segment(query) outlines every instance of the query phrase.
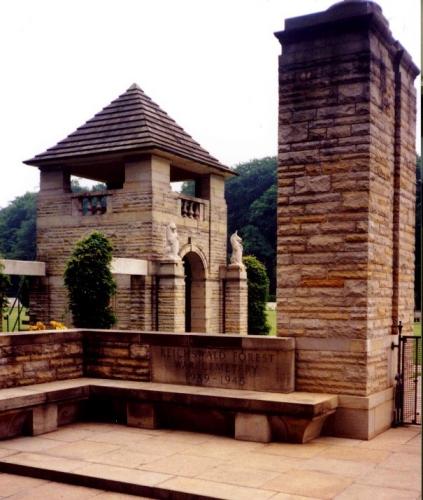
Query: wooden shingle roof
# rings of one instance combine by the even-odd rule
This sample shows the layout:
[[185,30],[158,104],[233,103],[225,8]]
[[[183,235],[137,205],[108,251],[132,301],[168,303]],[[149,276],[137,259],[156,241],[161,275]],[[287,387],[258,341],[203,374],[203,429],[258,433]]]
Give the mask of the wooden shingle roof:
[[133,84],[130,88],[66,138],[44,152],[24,162],[29,165],[44,166],[83,157],[92,158],[97,155],[103,156],[108,154],[125,153],[135,153],[154,150],[160,151],[222,170],[228,173],[233,173],[231,169],[223,165],[206,151],[165,112],[153,101],[146,95],[138,85]]

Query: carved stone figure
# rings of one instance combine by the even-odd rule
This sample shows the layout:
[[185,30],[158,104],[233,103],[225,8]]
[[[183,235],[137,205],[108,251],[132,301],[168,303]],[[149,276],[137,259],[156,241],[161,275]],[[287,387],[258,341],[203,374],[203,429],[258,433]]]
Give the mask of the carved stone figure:
[[174,260],[180,260],[179,251],[179,242],[176,225],[173,221],[166,226],[166,241],[165,250],[166,258]]
[[237,234],[237,230],[230,236],[230,241],[232,249],[232,254],[230,260],[231,264],[233,265],[237,265],[241,267],[243,267],[242,256],[243,258],[243,251],[242,238]]

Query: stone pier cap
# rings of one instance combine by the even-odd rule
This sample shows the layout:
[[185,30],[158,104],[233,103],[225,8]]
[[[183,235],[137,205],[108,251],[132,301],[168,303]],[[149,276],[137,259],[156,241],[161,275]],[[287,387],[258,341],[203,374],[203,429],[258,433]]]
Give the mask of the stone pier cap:
[[383,14],[381,7],[376,3],[372,1],[360,0],[347,0],[336,3],[324,11],[297,17],[285,19],[285,30],[275,32],[274,34],[281,44],[287,44],[323,34],[348,32],[359,28],[372,29],[376,31],[391,43],[391,51],[395,54],[400,53],[402,64],[408,67],[416,77],[420,72],[419,68],[415,65],[408,53],[400,43],[394,39],[389,27],[389,23]]
[[389,23],[383,15],[381,7],[373,1],[353,1],[341,2],[336,3],[324,11],[292,18],[285,19],[285,31],[275,32],[275,36],[281,41],[288,41],[297,34],[301,35],[305,32],[316,34],[316,31],[326,32],[329,30],[343,31],[346,27],[355,25],[364,21],[371,22],[378,26],[380,30],[392,36],[389,27]]

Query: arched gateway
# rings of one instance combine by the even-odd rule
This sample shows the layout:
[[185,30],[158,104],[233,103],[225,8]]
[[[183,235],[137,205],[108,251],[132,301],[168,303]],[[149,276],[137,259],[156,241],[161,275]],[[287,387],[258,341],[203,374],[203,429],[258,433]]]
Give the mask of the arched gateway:
[[[40,188],[37,211],[37,260],[46,262],[46,276],[40,279],[31,304],[33,320],[47,321],[53,318],[71,324],[63,278],[65,264],[76,242],[97,229],[110,239],[114,247],[113,271],[116,276],[118,288],[114,304],[119,328],[182,332],[187,331],[246,333],[247,298],[245,277],[240,273],[236,281],[226,267],[227,211],[224,196],[224,181],[235,174],[213,157],[196,142],[135,84],[72,134],[55,146],[25,162],[40,169]],[[73,193],[71,189],[71,175],[105,183],[106,189],[100,192]],[[194,185],[194,197],[171,191],[171,182],[191,181]],[[223,307],[227,298],[224,294],[240,294],[238,311]],[[169,247],[169,227],[179,239]],[[189,292],[185,301],[185,286]]]
[[207,331],[206,287],[206,269],[203,261],[199,254],[194,251],[190,251],[185,254],[183,258],[185,277],[185,332],[198,332]]

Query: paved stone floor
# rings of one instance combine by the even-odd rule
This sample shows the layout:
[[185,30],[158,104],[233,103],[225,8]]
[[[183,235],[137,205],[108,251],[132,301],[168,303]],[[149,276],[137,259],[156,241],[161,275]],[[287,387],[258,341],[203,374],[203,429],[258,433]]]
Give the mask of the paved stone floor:
[[[303,499],[376,500],[421,499],[421,428],[413,427],[391,429],[369,442],[337,438],[322,437],[308,444],[298,445],[279,443],[262,444],[237,441],[233,439],[180,431],[135,429],[111,424],[77,423],[39,437],[22,437],[10,440],[0,441],[0,461],[79,473],[92,477],[105,477],[131,483],[156,486],[173,490],[237,500],[246,499],[299,500]],[[3,473],[0,477],[0,498],[17,499],[77,499],[94,498],[98,500],[128,499],[132,496]]]

